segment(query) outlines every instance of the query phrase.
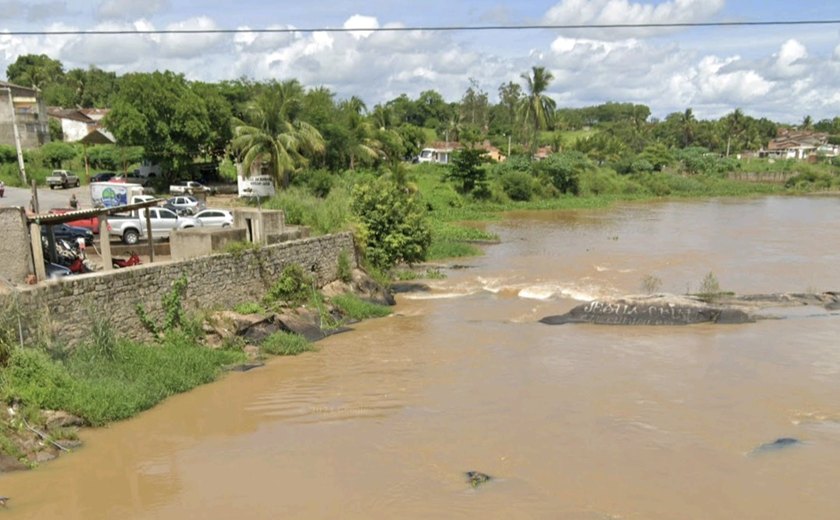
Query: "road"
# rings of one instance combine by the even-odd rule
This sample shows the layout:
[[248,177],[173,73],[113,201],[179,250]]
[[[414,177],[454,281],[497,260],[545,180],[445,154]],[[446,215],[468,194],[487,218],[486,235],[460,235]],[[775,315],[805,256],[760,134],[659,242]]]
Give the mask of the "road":
[[[75,194],[81,208],[91,208],[90,192],[87,186],[81,186],[77,188],[60,189],[52,190],[47,188],[39,187],[38,192],[40,211],[44,213],[52,208],[70,208],[69,200],[71,196]],[[0,207],[8,207],[17,206],[28,208],[31,200],[31,190],[6,186],[5,191],[5,196],[0,199]]]

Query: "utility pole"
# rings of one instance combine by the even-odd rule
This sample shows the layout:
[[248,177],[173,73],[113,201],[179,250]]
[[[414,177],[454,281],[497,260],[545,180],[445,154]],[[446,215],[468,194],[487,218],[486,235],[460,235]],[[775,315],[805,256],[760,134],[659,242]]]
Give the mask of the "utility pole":
[[16,121],[16,117],[12,91],[10,87],[5,87],[0,90],[6,90],[8,97],[14,136],[17,153],[20,174],[22,182],[25,187],[28,184],[25,170],[25,166],[21,146],[20,137]]

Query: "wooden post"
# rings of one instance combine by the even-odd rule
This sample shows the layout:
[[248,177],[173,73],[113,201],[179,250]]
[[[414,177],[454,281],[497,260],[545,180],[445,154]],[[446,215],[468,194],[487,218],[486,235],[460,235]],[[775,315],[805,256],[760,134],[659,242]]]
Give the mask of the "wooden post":
[[109,271],[113,269],[113,263],[110,244],[110,236],[108,230],[107,214],[102,214],[99,218],[99,231],[101,254],[104,270]]
[[151,219],[151,212],[149,207],[145,207],[145,211],[148,241],[149,245],[149,253],[150,263],[154,263],[154,246],[152,230]]
[[44,257],[41,236],[41,226],[35,222],[30,225],[30,234],[34,265],[35,271],[36,281],[41,281],[46,279],[46,272],[44,262]]

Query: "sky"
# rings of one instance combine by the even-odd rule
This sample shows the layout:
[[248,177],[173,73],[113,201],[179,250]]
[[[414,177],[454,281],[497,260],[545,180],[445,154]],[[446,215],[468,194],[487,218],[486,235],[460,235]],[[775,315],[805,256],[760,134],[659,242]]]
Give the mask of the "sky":
[[833,0],[513,0],[368,0],[363,2],[346,0],[237,0],[0,0],[0,75],[21,54],[45,54],[62,62],[66,69],[93,65],[119,73],[171,69],[193,80],[215,81],[245,77],[257,80],[295,78],[308,87],[328,87],[340,98],[358,96],[370,107],[405,93],[414,99],[422,90],[435,89],[448,101],[458,101],[473,80],[496,101],[499,86],[510,81],[523,83],[521,76],[535,66],[545,67],[555,76],[547,92],[562,107],[582,107],[613,101],[648,104],[655,118],[691,108],[699,119],[717,118],[737,108],[754,117],[767,117],[779,122],[798,123],[808,114],[815,120],[840,116],[840,25],[606,30],[435,31],[259,34],[255,33],[184,35],[20,36],[7,34],[14,31],[124,29],[246,29],[291,28],[295,29],[504,25],[825,20],[840,20],[840,2]]

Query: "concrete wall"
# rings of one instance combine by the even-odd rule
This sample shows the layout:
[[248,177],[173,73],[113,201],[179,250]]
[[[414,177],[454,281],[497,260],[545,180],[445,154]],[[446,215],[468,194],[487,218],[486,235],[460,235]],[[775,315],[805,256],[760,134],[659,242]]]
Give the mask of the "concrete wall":
[[[11,86],[17,126],[21,142],[21,148],[26,149],[35,148],[49,141],[48,119],[46,109],[40,94],[31,89]],[[0,143],[15,146],[14,133],[14,128],[12,124],[12,107],[9,101],[8,91],[2,90],[0,94]]]
[[285,213],[281,210],[264,210],[256,208],[238,208],[234,213],[234,222],[233,227],[245,229],[247,240],[254,243],[269,244],[269,236],[283,233],[285,229]]
[[31,244],[27,227],[24,209],[15,207],[1,207],[0,212],[0,230],[2,230],[2,237],[0,237],[0,277],[14,284],[23,283],[27,275],[34,272],[31,250]]
[[246,241],[246,230],[229,228],[189,228],[175,231],[169,236],[172,260],[179,260],[209,255],[224,250],[229,243]]
[[25,288],[8,295],[0,295],[0,309],[15,297],[27,313],[49,323],[59,344],[75,345],[87,334],[94,317],[105,318],[119,335],[143,340],[149,337],[139,321],[136,310],[137,303],[142,304],[153,315],[160,316],[162,295],[169,291],[176,280],[183,276],[189,281],[185,302],[188,308],[229,308],[239,303],[259,300],[288,264],[298,264],[315,277],[319,287],[338,278],[338,259],[343,250],[348,255],[351,265],[355,265],[353,235],[345,233],[295,241],[237,253],[222,254],[162,264],[143,265],[125,269],[68,277]]

